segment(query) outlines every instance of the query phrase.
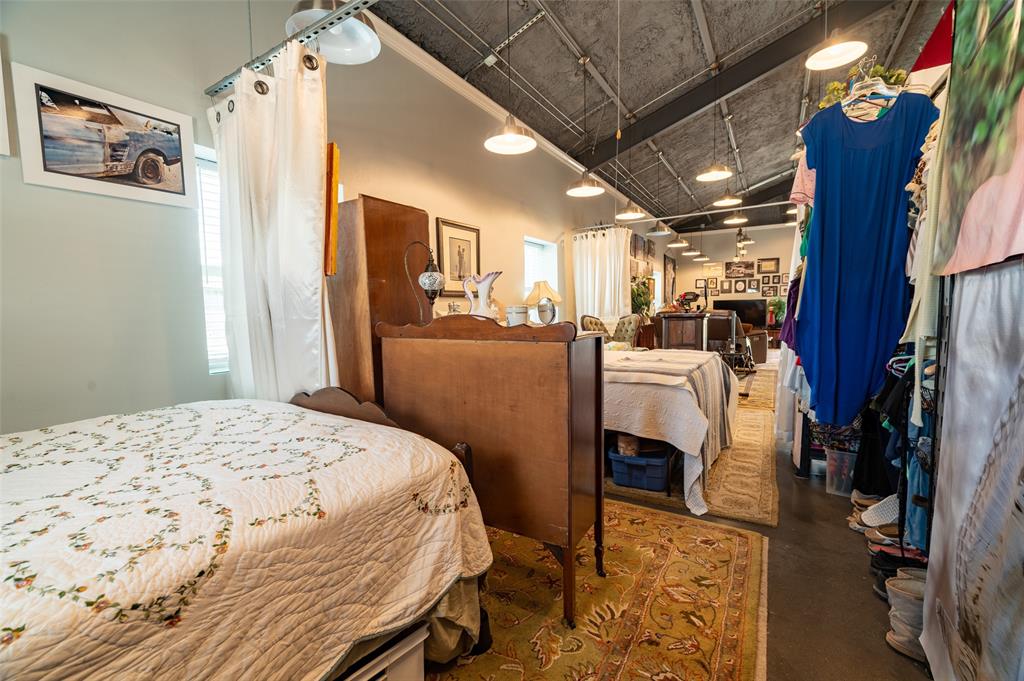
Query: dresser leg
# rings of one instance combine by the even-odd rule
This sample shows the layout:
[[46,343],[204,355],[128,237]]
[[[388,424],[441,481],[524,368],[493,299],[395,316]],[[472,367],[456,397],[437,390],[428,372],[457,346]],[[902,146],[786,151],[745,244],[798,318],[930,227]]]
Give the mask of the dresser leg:
[[571,629],[576,629],[575,617],[575,552],[572,548],[563,552],[563,613],[567,626]]
[[606,577],[606,573],[604,567],[603,525],[602,517],[599,515],[596,520],[594,529],[595,535],[595,550],[596,572],[601,578]]

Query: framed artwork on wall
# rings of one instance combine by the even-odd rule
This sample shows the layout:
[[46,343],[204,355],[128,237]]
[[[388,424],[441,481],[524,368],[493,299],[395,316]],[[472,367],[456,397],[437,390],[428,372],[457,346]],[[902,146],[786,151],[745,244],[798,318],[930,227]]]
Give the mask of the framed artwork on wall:
[[781,275],[772,275],[771,280],[771,284],[776,285],[782,284],[781,279]]
[[471,276],[481,274],[480,255],[480,230],[475,227],[438,217],[436,221],[436,238],[439,266],[445,278],[444,296],[464,296],[463,281]]
[[721,284],[720,289],[723,294],[733,292],[733,281],[728,279],[724,279],[720,282]]
[[720,295],[720,291],[717,289],[709,289],[709,296],[714,297],[715,297]]
[[734,293],[742,293],[746,292],[746,280],[742,279],[738,279],[733,282]]
[[778,287],[773,285],[768,286],[762,288],[762,294],[766,297],[776,297],[778,294]]
[[730,261],[725,263],[725,277],[729,279],[747,279],[754,275],[754,261]]
[[785,296],[787,296],[789,291],[789,286],[785,284],[780,287],[780,295]]
[[653,261],[655,257],[655,244],[653,240],[645,239],[646,254],[646,258]]
[[702,263],[702,273],[706,279],[713,277],[721,279],[724,275],[724,263],[720,261],[716,262],[708,262]]
[[769,285],[771,282],[771,275],[763,275],[761,278],[761,284],[764,285]]
[[676,286],[675,277],[675,273],[676,263],[675,259],[666,254],[663,257],[663,296],[665,304],[673,301],[676,295],[675,290]]
[[699,290],[706,288],[707,280],[702,278],[695,279],[695,288]]
[[788,284],[789,282],[789,274],[784,272],[781,276],[781,283],[784,284]]
[[20,64],[12,64],[12,71],[23,178],[26,183],[188,208],[196,206],[196,180],[192,117]]
[[759,291],[760,286],[760,282],[756,277],[751,279],[747,280],[747,284],[746,289],[749,292],[755,292]]
[[707,284],[709,288],[713,289],[717,289],[719,282],[717,278],[712,277],[707,279]]
[[779,272],[780,262],[780,258],[757,259],[757,274],[775,274]]

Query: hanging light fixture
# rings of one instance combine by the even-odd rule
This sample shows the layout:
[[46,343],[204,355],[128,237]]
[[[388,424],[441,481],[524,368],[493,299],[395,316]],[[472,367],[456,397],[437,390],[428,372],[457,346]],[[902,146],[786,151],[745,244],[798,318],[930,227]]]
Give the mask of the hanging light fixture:
[[692,256],[697,256],[701,255],[701,251],[693,246],[692,244],[689,244],[684,251],[681,252],[681,255],[689,257]]
[[[701,246],[697,248],[692,261],[699,262],[704,262],[710,260],[708,256],[703,253],[702,249],[703,231],[706,225],[702,225],[699,232],[698,237]],[[684,252],[684,256],[685,255],[690,253]]]
[[728,225],[743,224],[748,222],[748,218],[744,215],[740,213],[736,212],[731,215],[722,221],[723,223]]
[[666,225],[659,222],[647,231],[647,237],[658,237],[671,235],[674,231]]
[[709,261],[710,257],[704,254],[702,254],[695,257],[693,259],[694,262],[702,262]]
[[835,33],[829,38],[828,33],[828,2],[825,2],[824,13],[824,19],[826,40],[822,45],[809,55],[805,63],[806,68],[813,71],[823,71],[833,69],[851,63],[865,54],[868,48],[867,44],[861,41],[851,40],[843,40]]
[[[502,127],[496,132],[485,140],[484,145],[487,150],[493,153],[504,155],[517,155],[527,153],[537,147],[537,143],[532,131],[517,121],[510,110]],[[506,0],[507,31],[506,50],[507,83],[509,107],[512,107],[512,47],[510,13],[510,0]]]
[[566,191],[567,196],[579,198],[584,198],[596,196],[603,194],[605,190],[604,187],[587,172],[583,171],[581,178],[570,185]]
[[731,194],[726,194],[725,196],[713,202],[713,205],[717,207],[730,207],[742,204],[742,198]]
[[[330,63],[345,65],[357,65],[366,63],[376,58],[381,50],[381,43],[370,19],[363,13],[359,13],[318,34],[316,39],[319,53]],[[291,15],[284,26],[289,37],[301,32],[335,10],[342,3],[338,0],[302,0],[294,5]]]
[[631,200],[627,202],[625,207],[616,213],[615,218],[617,220],[637,220],[646,217],[646,213],[633,201]]
[[[566,194],[572,197],[583,198],[598,196],[605,192],[604,186],[592,177],[585,168],[580,179],[571,184],[566,190]],[[583,93],[583,139],[586,144],[588,134],[587,129],[587,96],[586,91],[587,77],[586,64],[590,57],[582,56],[578,61],[582,65]]]
[[744,232],[742,228],[739,228],[737,234],[737,243],[740,247],[755,243],[755,242],[749,235]]
[[[732,171],[726,166],[717,162],[717,106],[714,114],[713,112],[713,164],[696,176],[696,180],[700,182],[713,182],[727,179],[733,175]],[[717,84],[716,87],[716,97],[715,101],[717,102]]]
[[[677,239],[667,244],[666,248],[670,248],[674,249],[679,248],[689,248],[690,245],[688,241],[680,235],[677,238]],[[688,253],[684,251],[681,255],[688,255]]]

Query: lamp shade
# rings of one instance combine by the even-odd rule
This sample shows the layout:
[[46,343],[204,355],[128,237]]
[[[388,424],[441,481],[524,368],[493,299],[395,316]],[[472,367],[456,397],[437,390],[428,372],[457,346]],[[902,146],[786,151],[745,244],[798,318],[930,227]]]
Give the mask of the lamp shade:
[[567,195],[572,197],[581,198],[594,197],[602,194],[606,191],[602,185],[584,170],[581,177],[570,185],[566,191]]
[[743,215],[739,213],[734,213],[729,217],[723,220],[723,223],[731,225],[736,224],[743,224],[748,222],[748,218]]
[[666,248],[688,248],[690,245],[688,241],[680,235],[676,240],[667,244]]
[[537,142],[531,131],[523,125],[517,122],[510,112],[506,118],[504,125],[492,135],[485,140],[484,146],[490,152],[502,155],[517,155],[526,153],[536,148]]
[[546,280],[535,281],[532,289],[523,303],[529,306],[537,305],[545,298],[549,299],[553,302],[558,303],[562,302],[562,297],[550,285]]
[[[318,51],[330,63],[346,65],[357,65],[366,63],[376,58],[381,50],[381,42],[369,18],[360,13],[320,33],[317,37]],[[303,31],[336,9],[341,3],[337,0],[302,0],[294,6],[292,13],[285,25],[286,32],[290,36]]]
[[719,181],[727,179],[733,175],[732,171],[724,165],[720,164],[713,164],[704,171],[696,176],[695,180],[702,182],[710,182]]
[[805,67],[810,70],[821,71],[833,69],[850,63],[861,57],[868,50],[868,45],[860,41],[843,41],[833,37],[811,54],[805,62]]
[[647,237],[653,237],[668,236],[674,233],[672,229],[662,223],[659,223],[647,231]]
[[615,216],[616,220],[637,220],[646,217],[646,213],[633,201],[629,201],[624,208],[617,212]]
[[693,258],[694,263],[695,262],[705,262],[710,260],[710,257],[704,254],[697,255],[699,256]]
[[713,202],[713,205],[717,207],[730,207],[738,205],[742,203],[742,199],[734,195],[728,194]]

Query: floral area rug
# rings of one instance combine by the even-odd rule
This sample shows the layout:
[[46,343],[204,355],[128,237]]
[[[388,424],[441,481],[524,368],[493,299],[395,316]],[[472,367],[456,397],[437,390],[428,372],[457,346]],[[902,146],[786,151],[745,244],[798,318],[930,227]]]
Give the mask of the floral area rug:
[[747,376],[742,382],[741,393],[747,393],[747,396],[739,395],[738,407],[743,407],[774,410],[775,404],[775,391],[778,371],[774,368],[769,368],[765,365],[759,365],[756,372]]
[[743,407],[741,402],[733,426],[733,445],[722,452],[710,471],[705,491],[705,500],[711,515],[745,521],[775,527],[778,523],[778,493],[773,436],[774,414],[770,410]]
[[494,645],[482,656],[461,658],[457,663],[429,677],[437,681],[563,680],[568,681],[758,681],[764,678],[766,627],[766,538],[754,532],[709,523],[610,500],[605,508],[605,579],[595,575],[592,540],[583,540],[577,553],[577,629],[568,629],[562,622],[560,566],[540,544],[525,538],[488,528],[494,557],[483,598],[491,623]]

